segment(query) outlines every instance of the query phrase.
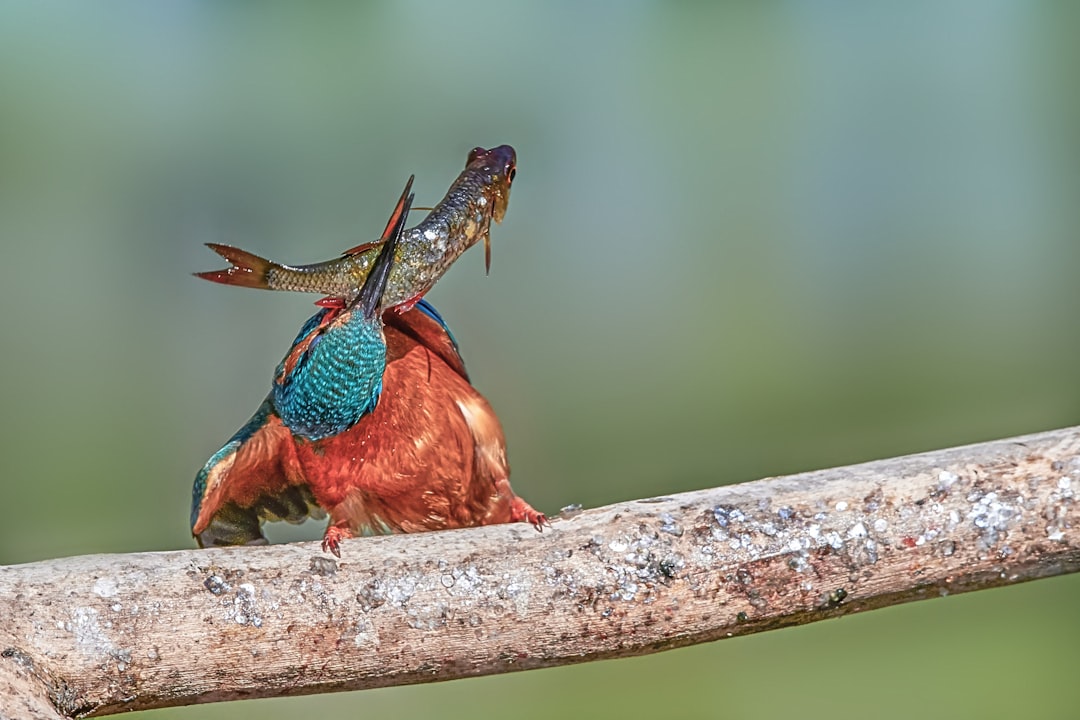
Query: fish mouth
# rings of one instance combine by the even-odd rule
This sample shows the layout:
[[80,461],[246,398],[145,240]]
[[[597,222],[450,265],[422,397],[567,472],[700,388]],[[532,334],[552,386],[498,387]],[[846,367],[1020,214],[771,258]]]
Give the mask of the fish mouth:
[[491,206],[491,217],[497,223],[501,223],[506,214],[511,186],[516,175],[516,152],[511,145],[501,145],[488,149],[477,147],[470,151],[466,168],[486,174],[489,182],[487,193]]
[[[516,175],[516,152],[511,145],[501,145],[488,149],[476,146],[468,155],[466,170],[482,173],[486,177],[487,185],[485,195],[489,203],[488,218],[498,223],[502,222],[507,210],[511,186]],[[491,248],[490,231],[486,230],[484,234],[485,254],[485,269],[490,271]]]

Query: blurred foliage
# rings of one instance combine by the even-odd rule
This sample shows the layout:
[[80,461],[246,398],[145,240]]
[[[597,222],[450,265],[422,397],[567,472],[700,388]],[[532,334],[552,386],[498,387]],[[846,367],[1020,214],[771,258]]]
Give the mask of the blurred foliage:
[[[9,514],[0,531],[0,564],[75,554],[191,547],[187,519],[191,476],[261,400],[273,369],[313,299],[211,286],[189,276],[219,263],[202,242],[228,242],[289,262],[319,261],[378,233],[406,175],[417,173],[418,204],[437,201],[474,145],[515,144],[520,168],[507,221],[495,230],[492,275],[484,278],[480,253],[469,252],[431,295],[461,341],[471,373],[505,421],[517,491],[548,512],[573,502],[593,505],[895,455],[1073,424],[1080,420],[1075,319],[1080,293],[1080,111],[1078,5],[1066,3],[579,3],[217,3],[171,0],[159,2],[7,2],[0,6],[0,279],[3,419],[0,460]],[[429,686],[252,704],[265,719],[306,713],[409,717],[806,717],[1068,716],[1080,625],[1075,606],[1080,579],[1072,576],[641,658]],[[233,718],[239,706],[219,705],[147,713],[147,717]]]

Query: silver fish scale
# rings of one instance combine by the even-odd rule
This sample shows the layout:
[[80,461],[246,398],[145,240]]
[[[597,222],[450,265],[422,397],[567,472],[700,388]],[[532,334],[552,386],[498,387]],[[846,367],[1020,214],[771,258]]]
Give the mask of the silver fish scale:
[[[494,203],[487,190],[498,177],[484,173],[471,173],[458,178],[442,201],[416,226],[406,231],[400,239],[381,305],[385,308],[403,303],[427,292],[465,250],[488,236]],[[378,254],[380,245],[356,254],[314,264],[298,266],[272,265],[266,276],[271,289],[320,293],[350,300],[357,294]]]

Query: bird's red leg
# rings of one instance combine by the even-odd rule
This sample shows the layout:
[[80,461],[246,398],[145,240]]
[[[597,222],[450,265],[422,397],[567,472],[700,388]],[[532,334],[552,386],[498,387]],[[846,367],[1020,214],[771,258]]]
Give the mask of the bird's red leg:
[[[537,511],[521,498],[513,495],[510,509],[512,522],[527,522],[534,526],[537,531],[542,532],[544,526],[550,526],[550,523],[544,514]],[[497,485],[503,484],[507,485],[504,491],[512,495],[508,481],[502,479]]]
[[351,531],[346,527],[338,525],[329,525],[325,533],[322,543],[322,548],[324,552],[330,552],[337,557],[341,557],[339,546],[341,540],[348,539],[354,537]]

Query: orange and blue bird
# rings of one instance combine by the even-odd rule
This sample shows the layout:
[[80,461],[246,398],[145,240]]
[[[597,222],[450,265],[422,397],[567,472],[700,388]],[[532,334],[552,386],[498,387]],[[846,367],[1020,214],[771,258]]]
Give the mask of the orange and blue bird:
[[[254,415],[200,470],[194,482],[191,527],[200,546],[266,544],[262,523],[279,519],[295,523],[330,515],[322,547],[339,556],[341,540],[355,536],[431,530],[525,521],[540,529],[547,519],[511,491],[503,430],[491,406],[472,386],[454,338],[440,315],[423,299],[384,307],[386,290],[411,204],[411,178],[380,240],[381,247],[360,288],[351,299],[336,297],[319,302],[326,306],[305,323],[275,372],[270,392]],[[416,304],[400,313],[400,306]]]

